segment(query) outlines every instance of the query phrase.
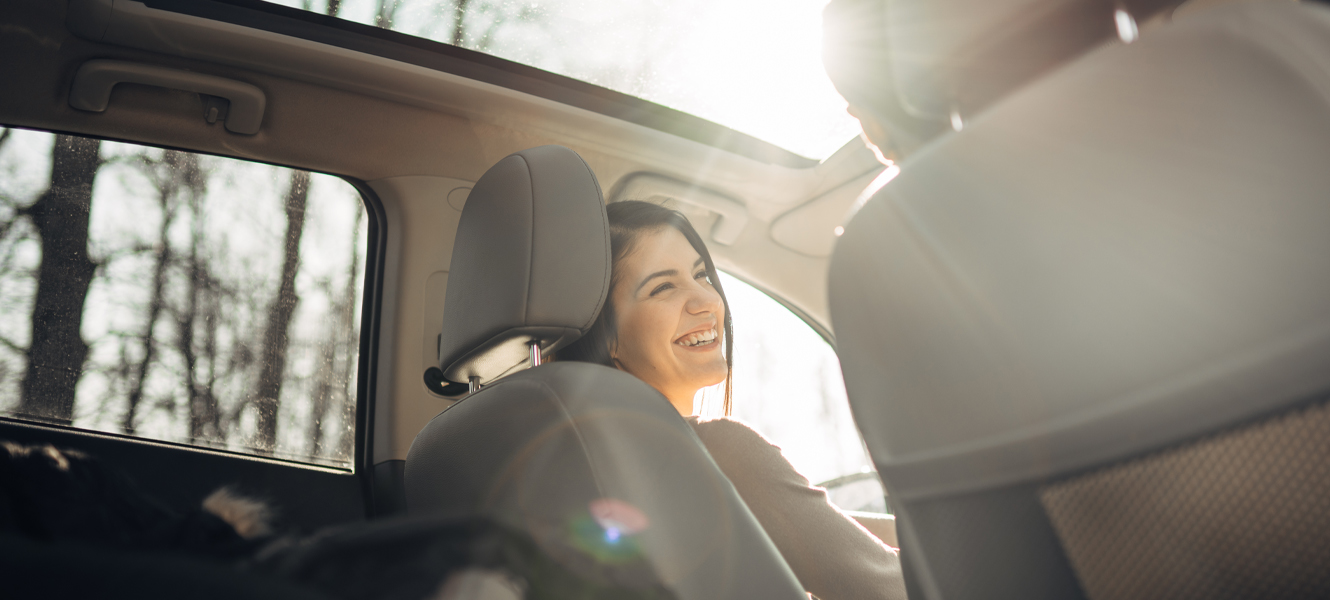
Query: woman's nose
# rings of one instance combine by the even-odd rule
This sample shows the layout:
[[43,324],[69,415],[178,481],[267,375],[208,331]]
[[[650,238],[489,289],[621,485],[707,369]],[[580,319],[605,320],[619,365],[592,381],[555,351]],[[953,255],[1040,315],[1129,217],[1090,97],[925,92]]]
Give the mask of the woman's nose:
[[686,310],[690,313],[695,314],[703,314],[709,312],[716,313],[720,313],[723,307],[721,297],[715,289],[708,285],[696,284],[692,294],[686,306]]

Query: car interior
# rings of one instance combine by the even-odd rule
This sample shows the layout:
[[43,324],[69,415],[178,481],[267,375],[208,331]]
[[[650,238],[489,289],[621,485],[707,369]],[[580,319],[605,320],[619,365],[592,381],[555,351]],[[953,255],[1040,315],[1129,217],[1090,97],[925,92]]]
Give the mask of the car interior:
[[[610,286],[606,203],[647,199],[686,214],[724,273],[774,300],[833,349],[852,447],[865,448],[872,470],[835,479],[882,482],[868,494],[890,514],[850,513],[899,553],[910,598],[1330,598],[1330,432],[1330,270],[1330,9],[1324,2],[1265,0],[833,0],[824,8],[826,72],[851,105],[868,93],[887,144],[853,139],[817,158],[642,97],[477,50],[339,17],[333,0],[320,9],[252,0],[7,0],[0,12],[0,313],[0,441],[81,451],[123,471],[145,492],[170,507],[193,507],[225,486],[269,502],[281,527],[306,533],[425,516],[487,516],[531,537],[544,552],[617,560],[607,544],[626,530],[654,575],[679,598],[801,598],[805,590],[685,421],[646,384],[618,370],[556,359],[597,317]],[[49,542],[15,542],[1,533],[5,577],[61,578],[62,568],[175,579],[180,596],[301,596],[270,581],[231,580],[206,565]],[[568,521],[605,497],[624,502],[651,527],[612,520]],[[144,597],[127,578],[109,577],[92,590]],[[867,69],[846,67],[837,57],[870,50],[879,61]],[[92,399],[126,396],[128,413],[102,411]],[[144,297],[123,318],[127,285]]]

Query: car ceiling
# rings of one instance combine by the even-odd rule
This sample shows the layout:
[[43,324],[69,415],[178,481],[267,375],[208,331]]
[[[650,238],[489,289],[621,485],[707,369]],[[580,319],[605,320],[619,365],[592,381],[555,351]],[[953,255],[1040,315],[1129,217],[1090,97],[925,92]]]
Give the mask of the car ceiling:
[[[642,172],[655,173],[736,198],[746,205],[751,222],[738,245],[713,249],[723,267],[773,291],[823,324],[827,324],[822,286],[807,285],[809,274],[820,278],[826,256],[811,256],[776,245],[764,229],[778,216],[876,168],[869,154],[852,144],[819,165],[798,169],[757,160],[649,128],[493,85],[479,84],[436,72],[434,80],[421,85],[404,72],[395,86],[390,82],[369,93],[355,81],[366,69],[338,64],[337,48],[329,47],[321,85],[282,75],[281,60],[270,61],[268,68],[241,68],[242,60],[204,61],[185,57],[209,54],[206,39],[192,47],[180,42],[174,53],[152,52],[84,40],[68,32],[63,2],[16,0],[3,6],[5,55],[26,57],[0,65],[7,90],[0,96],[0,118],[12,125],[58,130],[226,155],[349,176],[369,182],[406,175],[433,175],[474,182],[492,163],[512,152],[540,144],[557,143],[574,148],[591,164],[608,196],[627,175]],[[235,79],[261,87],[269,98],[261,132],[252,136],[232,134],[201,119],[197,94],[122,83],[116,87],[108,111],[90,114],[68,106],[69,83],[78,67],[92,58],[112,58],[183,69]]]
[[[378,397],[394,399],[376,408],[375,459],[404,458],[416,431],[443,406],[422,384],[421,369],[432,361],[433,326],[442,310],[453,232],[459,214],[448,195],[476,180],[489,166],[514,151],[549,143],[568,145],[586,158],[611,200],[633,175],[646,173],[743,204],[747,223],[732,244],[709,243],[720,267],[770,291],[814,322],[830,329],[824,279],[837,225],[866,184],[882,170],[869,152],[853,142],[820,164],[803,166],[682,135],[553,100],[540,95],[305,40],[253,37],[253,30],[226,23],[220,33],[151,40],[132,36],[117,43],[93,42],[70,33],[66,9],[90,10],[111,5],[109,0],[10,0],[0,4],[0,54],[24,59],[0,61],[0,123],[103,137],[223,155],[337,174],[364,181],[380,197],[388,221]],[[92,59],[118,59],[232,78],[261,88],[268,99],[261,130],[255,135],[238,135],[204,121],[198,94],[130,84],[116,86],[108,109],[100,114],[74,110],[69,103],[71,81],[80,66]],[[716,217],[710,211],[680,203],[706,236]],[[130,0],[115,0],[116,6],[144,6]],[[1142,2],[1154,10],[1166,3]]]
[[[344,49],[305,42],[305,61],[323,51],[327,57],[298,78],[282,65],[279,48],[266,64],[249,61],[204,37],[176,41],[164,52],[90,41],[72,34],[67,25],[67,4],[44,0],[13,0],[0,4],[0,54],[24,59],[0,61],[0,123],[204,152],[342,175],[365,181],[378,195],[389,218],[380,347],[379,397],[393,396],[396,409],[378,421],[375,458],[404,458],[415,431],[443,406],[424,389],[420,374],[436,331],[424,331],[441,311],[457,210],[447,203],[448,193],[477,179],[491,165],[512,152],[543,144],[564,144],[580,153],[596,173],[609,200],[631,175],[646,173],[736,200],[746,206],[746,225],[733,244],[709,243],[719,267],[769,290],[814,322],[828,329],[824,276],[833,238],[832,229],[862,189],[863,180],[882,170],[867,150],[853,142],[822,163],[804,167],[775,164],[641,125],[499,86],[414,67],[370,90],[357,78],[368,73],[365,65],[345,60]],[[174,68],[233,79],[259,87],[268,98],[260,132],[243,136],[204,121],[199,94],[134,84],[118,84],[104,113],[83,112],[69,106],[71,83],[79,67],[91,59],[113,59]],[[820,216],[816,230],[788,226],[773,240],[771,223],[789,213],[794,222],[799,210]],[[716,216],[706,210],[680,203],[706,236]],[[78,9],[97,3],[76,0],[68,5]]]

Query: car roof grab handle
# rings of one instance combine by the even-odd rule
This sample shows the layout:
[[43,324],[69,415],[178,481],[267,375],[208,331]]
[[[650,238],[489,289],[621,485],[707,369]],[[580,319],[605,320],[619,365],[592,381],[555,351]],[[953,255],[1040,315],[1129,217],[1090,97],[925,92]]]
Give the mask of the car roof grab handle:
[[719,244],[728,246],[736,242],[748,221],[747,207],[744,203],[729,196],[682,181],[653,173],[637,173],[626,177],[612,201],[641,200],[660,204],[669,201],[690,205],[718,215],[718,219],[710,232],[711,239]]
[[238,134],[251,135],[259,132],[266,106],[266,97],[263,91],[254,85],[220,77],[136,62],[105,59],[95,59],[84,63],[75,75],[70,93],[69,104],[76,109],[94,112],[104,112],[109,104],[112,89],[119,83],[136,83],[206,94],[226,99],[231,103],[225,119],[225,129]]

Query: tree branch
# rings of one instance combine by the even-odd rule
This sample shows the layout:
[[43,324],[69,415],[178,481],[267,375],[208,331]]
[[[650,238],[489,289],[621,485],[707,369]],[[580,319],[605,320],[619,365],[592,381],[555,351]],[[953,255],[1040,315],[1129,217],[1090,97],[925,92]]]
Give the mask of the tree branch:
[[0,344],[8,348],[17,353],[26,354],[28,350],[26,347],[21,346],[4,336],[0,334]]

